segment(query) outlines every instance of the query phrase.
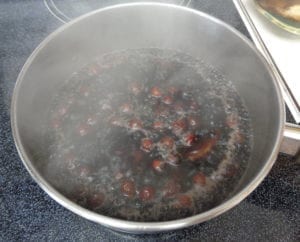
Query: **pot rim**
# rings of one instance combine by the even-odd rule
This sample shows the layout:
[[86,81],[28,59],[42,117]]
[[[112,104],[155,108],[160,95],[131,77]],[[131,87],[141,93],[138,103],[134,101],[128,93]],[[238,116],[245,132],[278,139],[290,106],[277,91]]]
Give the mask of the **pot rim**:
[[[140,3],[134,3],[120,4],[107,7],[90,12],[79,17],[60,27],[43,40],[26,61],[18,77],[14,88],[11,105],[11,123],[13,138],[19,155],[24,165],[32,177],[47,194],[60,204],[71,211],[89,220],[96,222],[113,229],[126,232],[137,233],[143,233],[156,232],[179,229],[203,222],[213,218],[225,212],[238,204],[252,192],[262,181],[270,171],[277,157],[283,136],[285,118],[285,108],[283,99],[278,82],[268,63],[259,51],[253,45],[248,39],[231,26],[218,19],[200,11],[177,5],[163,3],[144,2]],[[231,198],[219,205],[207,211],[186,218],[161,222],[136,222],[118,219],[102,215],[91,211],[80,206],[68,199],[52,187],[39,173],[30,160],[21,142],[17,120],[17,106],[21,83],[23,78],[32,62],[39,52],[42,49],[54,38],[70,26],[92,15],[107,11],[110,11],[114,9],[138,6],[149,6],[153,6],[179,9],[186,12],[204,17],[224,27],[240,38],[243,41],[252,49],[264,64],[274,81],[274,87],[278,98],[279,114],[279,127],[274,147],[267,159],[267,161],[260,171],[251,182],[244,186],[246,187]]]

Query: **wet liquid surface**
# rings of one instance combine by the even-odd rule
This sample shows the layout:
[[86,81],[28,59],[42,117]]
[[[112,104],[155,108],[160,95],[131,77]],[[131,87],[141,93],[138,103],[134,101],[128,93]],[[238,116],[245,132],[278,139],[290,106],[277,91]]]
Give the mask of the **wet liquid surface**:
[[163,221],[187,217],[208,210],[223,201],[233,190],[244,172],[251,150],[251,127],[247,112],[240,98],[232,85],[208,65],[187,55],[172,51],[153,49],[141,49],[111,53],[101,57],[72,75],[64,84],[53,101],[47,132],[47,138],[51,144],[48,151],[50,155],[43,171],[51,184],[72,200],[81,205],[104,215],[136,221]]

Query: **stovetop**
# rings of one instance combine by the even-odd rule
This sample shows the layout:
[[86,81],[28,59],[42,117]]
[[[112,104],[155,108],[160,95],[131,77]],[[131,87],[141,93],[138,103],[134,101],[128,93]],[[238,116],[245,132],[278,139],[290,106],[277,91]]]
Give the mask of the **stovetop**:
[[[18,74],[29,55],[40,42],[50,33],[71,19],[96,8],[129,1],[115,0],[18,0],[2,0],[0,4],[0,241],[70,241],[113,241],[118,240],[125,241],[138,240],[155,241],[175,241],[179,240],[208,241],[300,241],[300,164],[290,157],[281,154],[271,172],[257,189],[247,198],[237,206],[224,214],[212,220],[186,229],[158,234],[144,235],[130,235],[112,231],[102,226],[86,220],[67,210],[50,198],[33,180],[22,164],[13,142],[10,125],[10,116],[9,111],[12,92]],[[250,38],[248,33],[233,4],[230,0],[165,0],[164,2],[179,4],[191,7],[208,13],[219,18],[228,23]],[[287,120],[293,122],[292,116],[288,113]]]

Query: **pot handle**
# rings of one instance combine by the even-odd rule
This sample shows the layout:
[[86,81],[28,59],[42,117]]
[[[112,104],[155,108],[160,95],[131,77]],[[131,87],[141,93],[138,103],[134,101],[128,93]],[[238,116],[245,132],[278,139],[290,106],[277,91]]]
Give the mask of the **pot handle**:
[[295,124],[290,123],[286,123],[285,125],[283,139],[280,149],[280,152],[290,155],[291,155],[295,157],[300,155],[300,126]]

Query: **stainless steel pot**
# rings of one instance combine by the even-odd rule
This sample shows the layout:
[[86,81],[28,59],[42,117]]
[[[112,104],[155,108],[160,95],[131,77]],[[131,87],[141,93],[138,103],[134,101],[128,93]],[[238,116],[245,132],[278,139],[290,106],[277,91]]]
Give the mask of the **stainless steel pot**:
[[[283,134],[284,120],[284,106],[281,94],[272,72],[264,59],[247,39],[231,27],[216,19],[203,13],[186,8],[172,5],[151,3],[139,3],[114,6],[96,11],[83,16],[61,27],[42,42],[30,57],[24,66],[18,78],[13,96],[11,113],[13,134],[19,154],[29,172],[35,180],[52,198],[65,207],[77,214],[108,227],[119,230],[139,233],[170,230],[181,228],[205,221],[225,212],[236,205],[255,189],[269,172],[277,156]],[[232,81],[245,102],[253,122],[254,140],[253,150],[246,172],[233,195],[221,204],[208,211],[187,218],[165,222],[134,222],[115,219],[98,214],[81,207],[69,200],[53,188],[40,172],[40,164],[36,158],[36,152],[43,150],[42,135],[43,124],[47,118],[47,112],[51,98],[60,86],[61,81],[66,79],[72,73],[95,57],[108,52],[130,48],[146,48],[155,47],[165,49],[176,49],[195,57],[199,57],[214,66],[228,79]]]

